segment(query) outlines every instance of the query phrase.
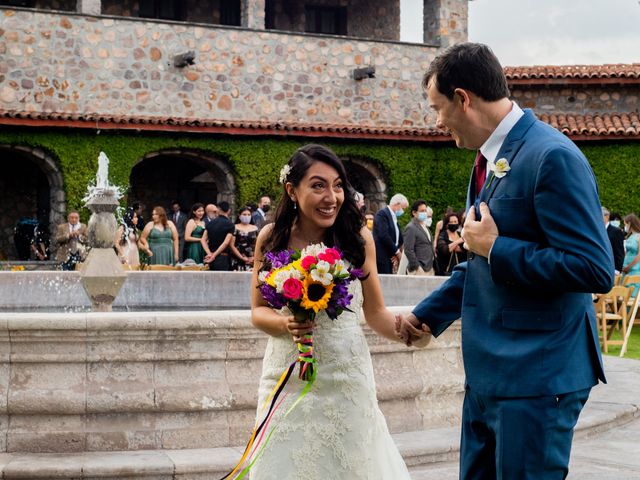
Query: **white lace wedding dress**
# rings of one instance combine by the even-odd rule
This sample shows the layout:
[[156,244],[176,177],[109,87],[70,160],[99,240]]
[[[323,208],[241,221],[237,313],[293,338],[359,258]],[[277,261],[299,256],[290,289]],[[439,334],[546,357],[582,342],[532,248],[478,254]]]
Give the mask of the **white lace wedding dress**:
[[[298,366],[290,378],[287,389],[291,392],[279,408],[270,425],[278,425],[262,455],[251,469],[253,480],[397,480],[410,479],[407,469],[390,435],[384,418],[378,406],[370,353],[360,325],[362,294],[360,283],[357,279],[350,286],[350,291],[354,296],[350,308],[357,314],[346,311],[334,322],[322,312],[318,315],[314,335],[314,356],[317,362],[317,379],[310,392],[283,421],[282,417],[301,391],[304,383],[297,378]],[[289,335],[270,337],[265,353],[259,391],[259,410],[283,372],[297,356],[297,350]]]

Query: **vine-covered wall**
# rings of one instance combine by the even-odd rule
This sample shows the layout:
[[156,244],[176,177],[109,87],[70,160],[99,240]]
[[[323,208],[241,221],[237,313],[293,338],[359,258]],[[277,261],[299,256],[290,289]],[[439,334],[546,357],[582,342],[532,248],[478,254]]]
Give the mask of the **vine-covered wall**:
[[[160,135],[133,133],[102,133],[66,131],[3,130],[0,134],[0,144],[19,145],[41,148],[56,160],[63,176],[68,208],[80,208],[88,185],[95,177],[99,152],[104,151],[110,159],[110,182],[127,187],[131,170],[146,154],[171,149],[198,150],[226,161],[235,175],[237,205],[256,200],[264,193],[278,198],[282,190],[278,183],[279,170],[295,149],[310,141],[306,139],[293,139],[190,135]],[[474,153],[450,146],[406,142],[348,141],[331,140],[322,142],[344,158],[359,158],[375,164],[384,173],[388,199],[395,192],[404,193],[410,201],[423,197],[438,215],[448,206],[463,208]],[[632,211],[640,213],[639,181],[640,177],[640,143],[602,143],[586,143],[580,146],[593,167],[599,183],[601,200],[610,209],[624,214]],[[562,215],[562,206],[558,205],[558,213]]]

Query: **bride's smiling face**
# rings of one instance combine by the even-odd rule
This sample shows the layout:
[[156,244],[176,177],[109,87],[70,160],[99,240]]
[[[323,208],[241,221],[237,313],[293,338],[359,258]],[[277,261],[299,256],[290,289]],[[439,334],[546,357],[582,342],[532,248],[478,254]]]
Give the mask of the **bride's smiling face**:
[[321,161],[315,161],[309,168],[297,187],[288,184],[288,194],[298,205],[298,214],[301,221],[306,222],[317,228],[328,228],[332,226],[344,201],[344,185],[336,169]]

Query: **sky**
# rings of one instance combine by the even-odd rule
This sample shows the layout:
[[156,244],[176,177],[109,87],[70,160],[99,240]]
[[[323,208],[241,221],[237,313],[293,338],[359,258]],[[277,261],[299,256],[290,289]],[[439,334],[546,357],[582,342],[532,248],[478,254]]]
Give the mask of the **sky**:
[[[489,44],[504,66],[597,64],[614,63],[640,63],[640,0],[470,0],[469,5],[469,40]],[[422,0],[401,0],[401,40],[422,42]]]

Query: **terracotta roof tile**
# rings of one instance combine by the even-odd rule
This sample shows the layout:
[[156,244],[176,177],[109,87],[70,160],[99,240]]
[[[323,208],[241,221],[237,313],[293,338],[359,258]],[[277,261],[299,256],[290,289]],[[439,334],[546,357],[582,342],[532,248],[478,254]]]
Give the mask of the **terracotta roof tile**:
[[525,66],[505,67],[504,69],[507,80],[532,79],[565,79],[569,78],[580,79],[602,79],[606,78],[625,79],[640,79],[640,63],[635,63],[631,64],[579,65],[543,66]]
[[[91,114],[32,112],[14,112],[0,111],[0,124],[51,127],[93,128],[100,129],[129,129],[159,131],[173,131],[249,135],[282,135],[403,140],[422,141],[450,141],[450,137],[445,131],[434,128],[419,128],[411,126],[399,127],[385,126],[295,123],[260,121],[244,121],[204,120],[189,118],[157,117],[132,117]],[[607,112],[606,113],[582,114],[563,113],[538,115],[540,119],[572,138],[582,140],[598,139],[635,138],[640,139],[640,120],[638,112],[625,113]]]

